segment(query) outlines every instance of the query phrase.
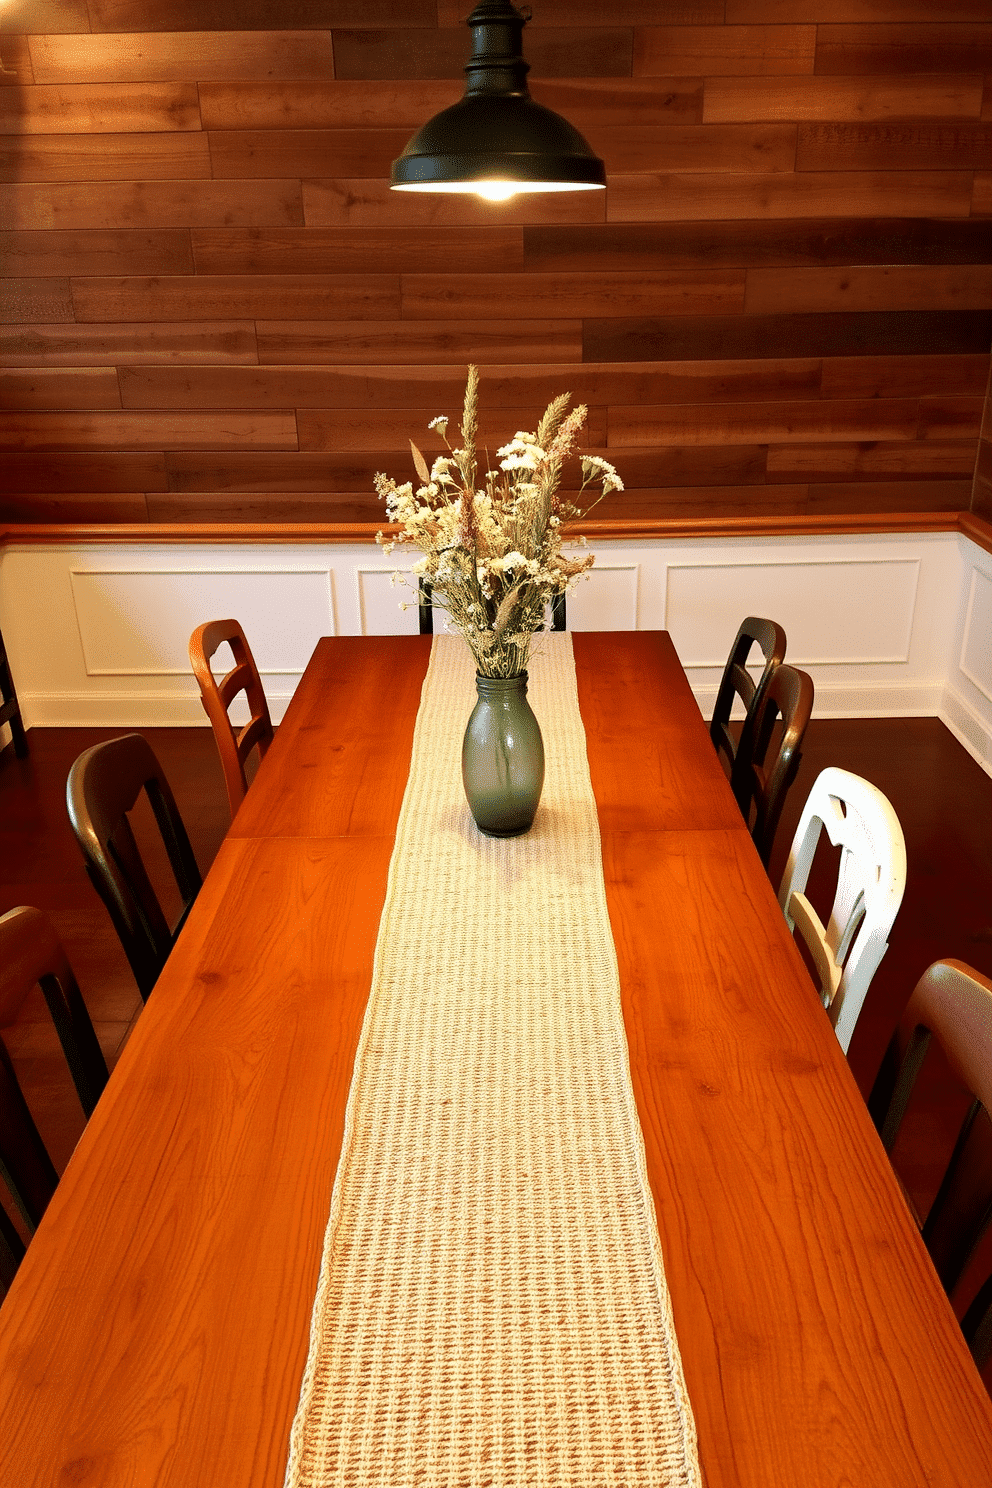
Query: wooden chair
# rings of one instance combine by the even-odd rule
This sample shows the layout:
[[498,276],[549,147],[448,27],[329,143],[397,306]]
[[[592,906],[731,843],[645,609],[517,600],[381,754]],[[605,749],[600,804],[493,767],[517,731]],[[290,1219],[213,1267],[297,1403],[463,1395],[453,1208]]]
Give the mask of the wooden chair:
[[[777,622],[749,615],[742,623],[735,638],[721,681],[710,725],[710,735],[719,756],[724,760],[728,773],[732,773],[737,754],[742,751],[746,755],[750,752],[753,727],[753,713],[772,674],[784,659],[786,648],[786,633]],[[764,656],[765,664],[761,675],[756,685],[746,668],[747,658],[756,644]],[[735,698],[740,698],[745,708],[745,717],[740,737],[736,739],[730,727]]]
[[[418,614],[420,634],[433,634],[433,623],[432,588],[424,579],[418,579]],[[556,632],[566,631],[566,594],[560,593],[552,600],[551,613],[551,631]]]
[[[246,766],[253,750],[257,749],[259,761],[264,756],[273,738],[273,729],[262,684],[244,632],[235,619],[206,622],[194,631],[189,642],[189,658],[200,689],[202,704],[211,724],[223,767],[232,819],[248,789]],[[234,667],[218,682],[211,671],[210,660],[224,642],[229,645],[234,658]],[[244,693],[250,712],[249,722],[237,730],[231,721],[228,710],[239,693]]]
[[[905,842],[899,820],[885,796],[861,776],[830,766],[816,778],[801,815],[780,888],[779,901],[790,929],[798,930],[811,955],[820,983],[820,995],[840,1042],[846,1052],[869,985],[887,947],[889,933],[903,896],[906,878]],[[816,849],[823,829],[832,845],[842,847],[835,898],[826,928],[805,893]]]
[[[992,1218],[992,981],[963,963],[951,959],[932,964],[918,982],[885,1055],[869,1099],[869,1109],[887,1152],[891,1153],[919,1073],[933,1037],[939,1044],[955,1077],[973,1097],[937,1193],[920,1228],[941,1282],[949,1296],[954,1291]],[[979,1369],[992,1357],[992,1277],[988,1278],[961,1323]]]
[[767,867],[785,798],[796,777],[801,759],[801,745],[810,719],[814,696],[814,685],[808,674],[781,662],[756,693],[747,725],[748,738],[743,735],[733,763],[731,786],[763,863]]
[[[86,749],[73,764],[68,778],[67,797],[70,819],[84,856],[87,873],[108,910],[133,971],[143,999],[147,999],[203,883],[187,833],[172,792],[151,748],[141,734],[130,734]],[[170,928],[143,863],[128,817],[143,790],[148,799],[182,900],[178,922]]]
[[[15,1021],[30,991],[39,983],[49,1009],[86,1117],[91,1114],[108,1078],[107,1067],[88,1013],[64,951],[47,917],[35,908],[18,907],[0,917],[0,1167],[11,1194],[31,1233],[37,1226],[59,1179],[23,1096],[1,1032]],[[0,1281],[8,1286],[25,1251],[23,1240],[5,1212],[0,1208]]]
[[28,753],[28,745],[19,705],[11,674],[2,635],[0,633],[0,726],[6,724],[10,727],[15,754],[19,757],[26,757]]

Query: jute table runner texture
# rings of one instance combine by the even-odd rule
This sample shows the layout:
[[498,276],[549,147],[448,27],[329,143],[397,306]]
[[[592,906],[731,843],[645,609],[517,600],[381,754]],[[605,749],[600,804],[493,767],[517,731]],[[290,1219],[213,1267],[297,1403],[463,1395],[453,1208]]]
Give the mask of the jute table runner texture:
[[606,906],[598,828],[568,635],[540,637],[531,665],[529,695],[546,741],[547,773],[541,806],[530,834],[503,842],[484,838],[471,821],[460,781],[460,746],[475,695],[472,657],[459,637],[436,637],[418,719],[326,1238],[307,1366],[290,1446],[287,1488],[657,1488],[700,1484],[694,1425],[684,1385],[631,1087],[615,955]]

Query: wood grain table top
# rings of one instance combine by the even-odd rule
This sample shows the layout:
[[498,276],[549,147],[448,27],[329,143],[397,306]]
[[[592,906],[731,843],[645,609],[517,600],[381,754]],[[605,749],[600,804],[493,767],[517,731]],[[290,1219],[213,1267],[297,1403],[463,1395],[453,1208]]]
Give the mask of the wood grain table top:
[[[69,1484],[112,1488],[280,1488],[304,1362],[324,1229],[430,639],[417,637],[322,640],[185,928],[84,1135],[0,1313],[0,1482],[21,1488]],[[707,1488],[992,1486],[992,1409],[737,811],[667,634],[574,634],[573,638],[633,1074],[677,1329]]]

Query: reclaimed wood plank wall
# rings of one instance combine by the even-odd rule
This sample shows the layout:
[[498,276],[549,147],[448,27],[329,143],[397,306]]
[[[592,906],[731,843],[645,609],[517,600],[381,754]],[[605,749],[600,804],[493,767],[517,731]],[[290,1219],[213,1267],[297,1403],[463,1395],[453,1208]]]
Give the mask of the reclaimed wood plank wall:
[[377,521],[373,471],[410,474],[407,436],[440,449],[424,426],[436,413],[458,414],[466,362],[483,365],[483,437],[492,443],[533,424],[550,396],[566,389],[589,406],[588,443],[617,463],[628,489],[596,515],[676,517],[957,510],[970,507],[992,339],[992,18],[987,0],[537,0],[525,36],[534,96],[573,120],[608,164],[608,191],[489,205],[466,199],[389,194],[388,165],[422,121],[461,96],[469,0],[9,0],[2,9],[0,245],[4,260],[0,338],[2,517],[14,521]]

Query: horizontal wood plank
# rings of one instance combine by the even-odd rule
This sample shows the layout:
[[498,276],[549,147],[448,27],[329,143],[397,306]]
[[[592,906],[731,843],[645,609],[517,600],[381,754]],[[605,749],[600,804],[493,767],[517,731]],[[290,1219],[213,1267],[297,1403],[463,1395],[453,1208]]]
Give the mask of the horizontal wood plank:
[[804,0],[726,0],[726,18],[728,22],[753,22],[784,23],[806,19],[819,22],[861,22],[869,14],[874,22],[906,23],[939,20],[950,22],[982,21],[986,18],[985,0],[866,0],[813,0],[812,5]]
[[647,171],[684,172],[714,172],[791,171],[795,165],[796,129],[792,124],[760,125],[670,125],[595,126],[585,132],[589,144],[603,160],[609,176]]
[[583,359],[596,362],[710,358],[727,359],[794,356],[797,351],[808,356],[839,357],[934,354],[985,355],[992,340],[992,315],[985,311],[912,311],[810,314],[645,317],[625,319],[587,319],[583,326]]
[[8,412],[51,410],[118,409],[122,406],[116,371],[112,368],[50,368],[37,366],[14,371],[6,367],[0,368],[0,421]]
[[982,396],[974,397],[952,396],[941,394],[934,394],[920,399],[920,413],[918,431],[918,438],[932,440],[942,440],[973,437],[977,440],[981,430],[984,400]]
[[25,322],[63,323],[73,320],[73,307],[68,278],[6,277],[0,276],[0,324],[14,324]]
[[171,277],[116,276],[75,278],[71,286],[76,317],[79,321],[195,321],[256,318],[273,319],[335,319],[360,313],[370,319],[397,319],[400,311],[400,283],[398,275],[299,275],[274,273],[270,275]]
[[0,521],[12,522],[69,523],[118,523],[141,524],[149,521],[146,497],[143,493],[112,492],[108,493],[14,493],[0,492]]
[[116,451],[74,451],[69,455],[6,453],[0,465],[0,490],[24,493],[124,493],[162,491],[167,489],[165,459],[162,452],[133,453]]
[[471,268],[482,274],[487,267],[495,271],[522,264],[522,229],[497,227],[433,229],[428,227],[400,229],[192,229],[191,236],[197,274],[207,275],[291,273],[429,273],[433,270],[457,275]]
[[382,507],[372,492],[337,493],[321,489],[310,491],[260,491],[255,493],[231,491],[149,493],[147,500],[150,521],[164,523],[256,523],[268,525],[274,523],[327,523],[336,526],[353,523],[382,523]]
[[310,31],[219,31],[201,30],[154,33],[81,34],[70,36],[42,35],[31,37],[31,55],[35,81],[40,84],[180,81],[324,79],[334,76],[330,38]]
[[[34,80],[28,37],[24,35],[12,35],[0,32],[0,89],[16,88],[20,90],[32,84]],[[701,110],[701,89],[700,91],[700,112]]]
[[[359,128],[416,130],[430,117],[460,100],[464,91],[464,79],[378,79],[372,89],[365,79],[338,78],[323,81],[201,82],[198,89],[203,127],[208,130],[315,129]],[[689,78],[592,78],[528,79],[534,100],[564,115],[579,129],[597,126],[702,122],[702,80]]]
[[86,0],[8,0],[4,7],[4,29],[12,32],[29,33],[45,32],[60,33],[85,32],[89,30],[89,19]]
[[744,308],[748,313],[765,314],[777,311],[812,313],[820,312],[934,309],[992,308],[992,266],[981,265],[913,266],[832,268],[748,269]]
[[920,123],[853,124],[816,122],[799,125],[796,170],[860,170],[979,169],[992,159],[992,124],[972,123]]
[[807,486],[801,485],[701,485],[626,489],[610,495],[610,516],[620,521],[734,518],[804,515],[807,504]]
[[248,182],[171,180],[163,181],[103,182],[98,191],[88,182],[0,184],[0,226],[8,229],[89,228],[128,229],[137,227],[290,226],[303,224],[302,192],[299,180],[265,180]]
[[840,513],[931,511],[966,511],[970,505],[971,483],[966,477],[955,480],[925,480],[838,482],[808,485],[807,511],[810,516]]
[[762,78],[715,78],[705,81],[703,122],[755,122],[767,120],[824,120],[856,123],[910,118],[979,119],[982,106],[983,80],[977,64],[967,76],[858,77]]
[[213,174],[218,178],[326,176],[331,173],[347,177],[388,177],[392,161],[401,154],[411,135],[407,128],[356,128],[272,130],[231,130],[212,132],[209,137]]
[[146,83],[139,86],[128,84],[94,84],[24,87],[13,97],[0,89],[0,133],[31,134],[118,134],[199,130],[201,125],[196,86],[191,83]]
[[667,221],[742,218],[778,218],[874,216],[969,216],[973,178],[968,171],[907,171],[827,171],[798,174],[751,173],[746,175],[647,173],[614,176],[609,185],[606,219],[611,222],[634,221]]
[[600,452],[622,472],[626,492],[691,486],[762,485],[766,478],[766,451],[760,444],[725,445],[686,445],[671,444],[637,448],[612,446]]
[[987,217],[992,215],[992,171],[975,172],[973,187],[972,212],[972,217]]
[[308,227],[395,228],[435,226],[465,226],[490,227],[555,222],[602,224],[606,214],[606,191],[585,191],[570,193],[523,193],[496,205],[469,193],[392,192],[388,179],[321,178],[302,181],[305,220]]
[[[543,0],[539,12],[535,12],[526,37],[546,26],[595,26],[603,21],[603,10],[599,0]],[[666,0],[665,11],[673,23],[681,26],[698,25],[721,25],[724,14],[724,0]],[[650,25],[658,19],[658,0],[615,0],[608,12],[611,24],[630,26]],[[457,26],[465,23],[465,0],[437,0],[438,25],[443,26]]]
[[913,440],[917,433],[919,406],[917,399],[789,401],[761,403],[674,405],[611,406],[609,413],[609,446],[630,447],[660,443],[681,445],[758,443],[765,444],[829,442]]
[[8,133],[0,137],[0,179],[7,181],[93,181],[210,178],[209,148],[206,136],[200,133],[176,131],[172,133],[92,134],[34,134],[23,136]]
[[306,321],[257,321],[258,360],[264,364],[363,364],[372,363],[409,364],[570,363],[582,361],[582,326],[580,321],[497,320],[485,321]]
[[935,15],[924,24],[905,23],[825,24],[818,26],[815,65],[816,74],[950,73],[956,71],[967,73],[992,69],[992,25],[986,12],[984,24],[938,23]]
[[824,397],[856,398],[925,396],[938,389],[945,395],[982,397],[989,378],[989,357],[981,355],[963,356],[935,355],[869,356],[827,358],[822,363],[821,389]]
[[160,230],[78,231],[61,230],[0,232],[0,250],[7,268],[13,275],[62,276],[78,274],[89,275],[174,275],[193,274],[193,262],[188,231],[184,229]]
[[[400,416],[394,422],[398,438],[386,448],[406,449],[402,420],[423,415],[425,424],[441,412],[454,416],[463,402],[465,363],[395,367],[388,358],[381,365],[333,366],[121,367],[120,378],[124,406],[137,408],[208,407],[236,408],[271,407],[361,410],[370,415],[393,409]],[[480,399],[483,412],[530,408],[535,419],[552,399],[566,389],[574,401],[588,406],[712,400],[716,403],[820,397],[820,362],[815,359],[770,359],[741,362],[690,361],[624,365],[598,364],[489,365],[480,376]]]
[[725,267],[925,263],[979,263],[988,257],[987,226],[970,220],[865,217],[848,218],[648,224],[620,223],[580,227],[560,223],[524,228],[524,266],[526,270],[561,271]]
[[594,316],[605,314],[650,315],[676,311],[684,315],[736,312],[743,308],[744,274],[735,270],[676,270],[665,273],[565,274],[446,273],[402,275],[402,315],[411,318],[455,318],[478,319],[498,315],[500,308],[511,308],[515,317]]
[[[91,28],[94,32],[187,31],[203,27],[215,31],[272,28],[273,12],[268,0],[89,0]],[[285,27],[321,30],[337,25],[395,26],[435,25],[435,9],[430,0],[316,0],[282,0],[277,16]]]
[[375,494],[373,480],[376,470],[381,469],[381,460],[358,453],[330,455],[306,451],[281,453],[247,452],[232,448],[229,452],[210,450],[200,454],[166,450],[167,490],[179,493],[211,492],[254,493],[314,493],[325,496],[341,493],[361,497],[366,509],[364,520],[375,521],[384,519],[384,507]]
[[90,366],[112,366],[170,364],[184,365],[197,364],[257,363],[255,325],[254,321],[217,321],[200,323],[34,324],[26,324],[0,331],[0,361],[7,365]]
[[[400,479],[417,479],[408,441],[411,435],[429,462],[448,451],[439,431],[429,427],[437,411],[433,408],[409,409],[308,408],[299,408],[297,416],[300,450],[325,450],[332,453],[372,452]],[[496,466],[495,451],[521,429],[535,430],[542,408],[536,403],[517,408],[495,405],[488,398],[483,400],[478,414],[478,445],[481,451],[488,451],[488,462]],[[600,448],[606,444],[606,407],[589,408],[586,421],[575,444],[580,449]],[[452,434],[457,420],[457,413],[452,418]]]
[[[464,27],[429,31],[406,29],[372,30],[333,30],[334,74],[338,79],[422,79],[462,78],[470,50],[468,34]],[[526,39],[526,55],[534,77],[630,77],[632,69],[633,31],[628,27],[611,25],[533,28]]]
[[811,74],[818,30],[814,25],[710,25],[694,27],[649,25],[637,28],[634,41],[633,72],[635,76],[649,75],[676,76],[683,74],[704,76],[740,75]]
[[901,480],[971,478],[975,456],[975,440],[941,444],[913,440],[896,443],[848,444],[775,445],[767,450],[767,477],[769,481],[807,481],[811,483],[858,478],[862,479]]
[[178,449],[194,450],[296,449],[297,439],[295,416],[290,412],[169,412],[80,413],[65,411],[48,414],[6,414],[0,417],[0,450],[15,452],[46,452],[83,449],[132,451]]

